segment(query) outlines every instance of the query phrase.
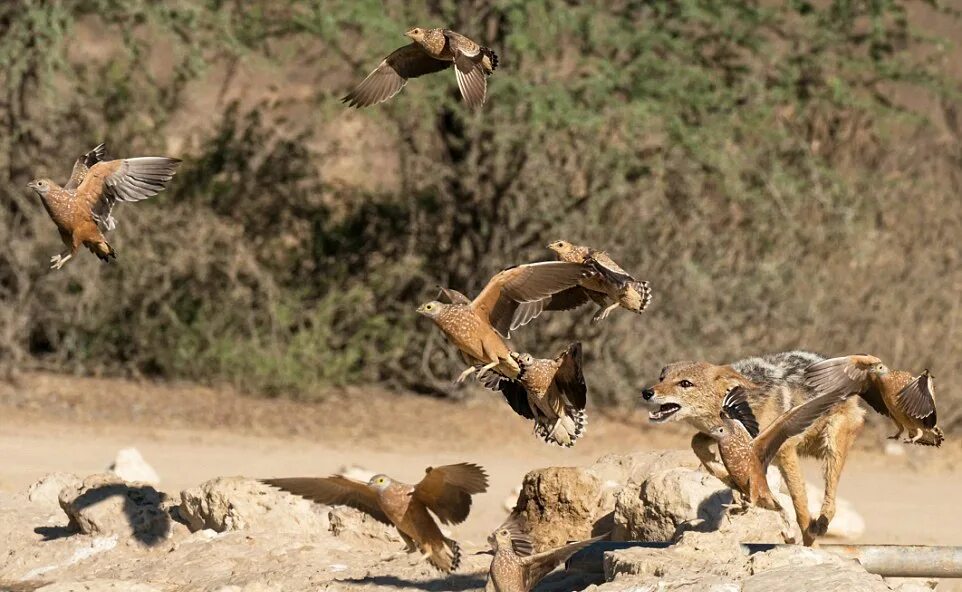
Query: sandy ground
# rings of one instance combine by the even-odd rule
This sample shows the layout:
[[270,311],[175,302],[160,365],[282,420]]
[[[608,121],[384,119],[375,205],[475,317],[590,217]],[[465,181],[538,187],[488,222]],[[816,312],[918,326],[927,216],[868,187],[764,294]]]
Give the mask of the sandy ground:
[[[650,426],[642,411],[617,417],[594,412],[590,416],[587,436],[572,450],[547,447],[530,433],[529,426],[493,397],[483,396],[461,403],[367,390],[344,390],[319,403],[258,399],[206,388],[32,374],[0,388],[0,492],[19,492],[49,472],[62,471],[85,475],[104,470],[121,447],[135,446],[161,476],[161,490],[175,492],[217,476],[236,475],[257,477],[329,474],[351,464],[391,474],[403,480],[416,481],[426,466],[471,460],[486,467],[492,479],[488,493],[478,496],[470,518],[452,531],[456,537],[479,542],[505,517],[504,504],[527,471],[545,466],[587,464],[605,454],[665,448],[686,448],[689,432],[677,426]],[[884,439],[880,429],[869,429],[862,437],[843,475],[839,495],[850,500],[868,523],[860,542],[881,543],[962,545],[962,516],[957,498],[962,490],[962,446],[951,440],[941,449],[901,446],[902,454],[882,454]],[[810,480],[817,481],[818,469],[812,462],[805,467]]]

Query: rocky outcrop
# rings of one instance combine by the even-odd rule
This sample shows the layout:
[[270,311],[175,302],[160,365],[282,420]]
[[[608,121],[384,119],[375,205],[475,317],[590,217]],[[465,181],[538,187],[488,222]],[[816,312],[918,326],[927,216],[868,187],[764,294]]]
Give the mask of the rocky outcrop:
[[166,507],[167,497],[148,484],[125,481],[115,475],[107,474],[98,474],[85,478],[81,484],[66,487],[59,493],[59,504],[69,518],[69,528],[84,534],[95,535],[116,535],[121,538],[130,537],[146,545],[153,545],[168,537],[171,531],[172,521]]

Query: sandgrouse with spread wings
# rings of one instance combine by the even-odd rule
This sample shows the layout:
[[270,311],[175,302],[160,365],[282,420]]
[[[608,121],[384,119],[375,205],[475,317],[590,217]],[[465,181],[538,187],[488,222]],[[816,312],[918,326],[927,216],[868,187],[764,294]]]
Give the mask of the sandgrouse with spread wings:
[[805,372],[805,382],[819,393],[841,392],[847,394],[858,394],[876,411],[892,420],[898,431],[889,438],[898,439],[906,428],[910,433],[904,442],[923,445],[940,446],[944,438],[942,430],[938,427],[933,378],[927,369],[918,376],[913,376],[908,372],[891,370],[876,356],[860,354],[829,359],[809,366]]
[[730,390],[723,401],[720,416],[722,422],[708,434],[717,441],[721,457],[734,487],[747,497],[750,503],[772,510],[779,510],[780,506],[771,493],[766,477],[768,467],[785,441],[803,432],[829,410],[844,399],[849,393],[820,395],[792,408],[778,417],[760,433],[758,423],[748,402],[748,392],[740,386]]
[[164,189],[174,175],[180,160],[166,157],[140,157],[107,161],[104,145],[100,144],[80,157],[75,163],[70,178],[65,186],[61,187],[49,179],[42,178],[31,181],[27,186],[39,195],[45,208],[57,227],[66,250],[51,258],[51,268],[59,269],[76,254],[80,246],[84,246],[106,263],[117,254],[104,235],[117,227],[112,212],[116,202],[136,202],[152,197]]
[[519,375],[514,379],[508,379],[498,374],[489,374],[482,377],[484,385],[493,390],[500,390],[511,407],[520,415],[535,422],[535,433],[546,442],[570,448],[584,433],[587,422],[585,410],[587,398],[587,388],[582,369],[583,359],[581,343],[575,342],[553,359],[538,359],[526,353],[511,352],[511,356],[519,366]]
[[454,66],[457,82],[465,103],[472,108],[480,107],[485,102],[487,79],[498,66],[498,57],[495,52],[456,32],[445,29],[413,28],[404,34],[414,42],[396,50],[389,55],[353,90],[342,101],[353,107],[365,107],[386,101],[396,95],[405,85],[408,79],[442,71]]
[[528,592],[533,588],[548,574],[578,551],[597,541],[606,538],[608,534],[583,541],[568,544],[562,547],[535,554],[532,538],[523,531],[517,518],[512,516],[497,530],[489,536],[488,541],[495,553],[490,565],[485,592]]
[[504,270],[492,277],[478,296],[473,300],[454,290],[442,288],[452,303],[432,301],[420,306],[416,312],[432,319],[451,343],[457,347],[468,366],[455,380],[459,383],[475,372],[479,377],[489,370],[494,370],[508,378],[517,378],[520,368],[505,341],[517,309],[523,303],[537,301],[579,284],[592,275],[592,271],[582,264],[563,262],[542,262],[516,266]]
[[319,503],[329,505],[346,505],[361,510],[379,521],[396,527],[410,552],[421,551],[432,565],[443,572],[451,572],[460,564],[460,549],[457,542],[444,536],[429,510],[444,524],[458,524],[466,519],[470,511],[473,495],[486,492],[488,484],[487,473],[480,467],[469,462],[426,469],[425,477],[416,486],[400,482],[382,474],[376,475],[365,484],[339,475],[322,478],[282,478],[261,480],[266,484]]
[[644,312],[650,302],[652,294],[648,282],[636,279],[618,265],[606,252],[575,244],[562,240],[549,243],[548,248],[554,252],[561,261],[583,264],[595,271],[594,276],[579,285],[537,302],[528,303],[519,308],[512,323],[511,329],[515,329],[528,323],[545,311],[563,311],[575,309],[589,302],[595,302],[600,308],[593,318],[593,322],[598,322],[606,318],[614,309],[621,307],[636,313]]

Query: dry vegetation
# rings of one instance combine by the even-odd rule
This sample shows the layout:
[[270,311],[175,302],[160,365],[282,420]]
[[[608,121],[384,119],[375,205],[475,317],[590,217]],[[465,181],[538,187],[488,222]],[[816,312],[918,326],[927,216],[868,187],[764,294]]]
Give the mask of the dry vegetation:
[[[235,384],[257,393],[316,397],[330,384],[369,383],[453,396],[457,363],[440,335],[412,312],[440,283],[474,294],[499,267],[548,257],[544,244],[559,237],[605,247],[655,288],[655,301],[643,318],[616,313],[603,325],[591,326],[589,311],[549,317],[517,334],[517,347],[547,356],[576,338],[586,342],[588,377],[595,403],[629,403],[665,362],[685,358],[726,360],[763,351],[802,348],[833,354],[868,351],[909,370],[931,367],[940,384],[944,423],[961,423],[956,385],[962,378],[962,123],[958,116],[960,74],[949,67],[959,55],[938,27],[960,21],[952,8],[895,2],[727,3],[690,0],[609,3],[603,9],[562,2],[429,2],[418,10],[400,2],[236,2],[32,1],[0,5],[0,124],[5,128],[0,153],[0,300],[0,359],[8,369],[49,368],[76,373],[131,374]],[[56,231],[23,184],[41,173],[64,179],[75,156],[104,139],[115,154],[174,153],[187,161],[170,192],[119,213],[118,265],[104,266],[88,255],[51,274],[45,262],[59,247]],[[485,41],[501,53],[503,68],[491,79],[489,105],[472,115],[458,103],[453,76],[417,80],[390,104],[362,112],[345,112],[336,99],[403,39],[399,33],[412,24],[453,26]]]

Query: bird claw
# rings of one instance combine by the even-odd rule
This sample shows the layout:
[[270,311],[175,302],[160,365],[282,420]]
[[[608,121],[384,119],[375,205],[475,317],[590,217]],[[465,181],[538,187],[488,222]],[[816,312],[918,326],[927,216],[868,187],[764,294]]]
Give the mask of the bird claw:
[[50,258],[50,262],[51,264],[50,269],[55,269],[59,270],[70,258],[70,256],[64,256],[59,254]]
[[455,384],[459,384],[465,381],[467,377],[473,374],[477,371],[477,366],[472,366],[461,372],[461,374],[455,379]]

